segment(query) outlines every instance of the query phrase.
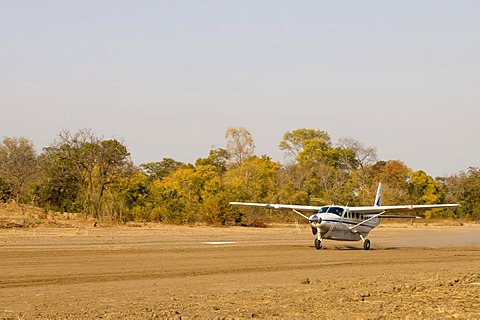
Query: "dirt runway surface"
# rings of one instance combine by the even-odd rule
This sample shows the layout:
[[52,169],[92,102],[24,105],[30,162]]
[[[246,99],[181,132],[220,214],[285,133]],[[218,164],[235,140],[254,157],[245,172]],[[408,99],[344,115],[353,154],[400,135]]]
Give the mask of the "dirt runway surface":
[[324,249],[318,251],[313,248],[313,237],[307,225],[261,229],[159,226],[96,228],[41,228],[25,230],[0,230],[0,319],[214,319],[460,319],[480,319],[480,225],[448,226],[381,226],[371,232],[372,250],[363,251],[361,242],[342,242],[324,241]]

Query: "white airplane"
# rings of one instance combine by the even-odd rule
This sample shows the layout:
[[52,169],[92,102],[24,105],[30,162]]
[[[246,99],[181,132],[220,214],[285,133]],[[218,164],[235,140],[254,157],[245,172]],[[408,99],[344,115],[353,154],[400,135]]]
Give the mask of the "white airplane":
[[[371,244],[370,240],[366,238],[372,229],[379,225],[381,218],[421,218],[416,216],[409,216],[387,215],[385,213],[412,212],[419,212],[431,209],[440,208],[447,208],[458,207],[459,204],[410,205],[394,206],[382,206],[382,185],[379,183],[375,200],[374,205],[370,206],[353,207],[332,205],[330,206],[313,206],[274,204],[235,202],[230,202],[231,205],[235,205],[261,207],[268,209],[288,209],[308,220],[312,228],[312,232],[316,237],[314,243],[317,250],[322,248],[322,239],[346,241],[357,241],[362,240],[364,249],[369,251]],[[317,212],[308,217],[300,211],[312,211]]]

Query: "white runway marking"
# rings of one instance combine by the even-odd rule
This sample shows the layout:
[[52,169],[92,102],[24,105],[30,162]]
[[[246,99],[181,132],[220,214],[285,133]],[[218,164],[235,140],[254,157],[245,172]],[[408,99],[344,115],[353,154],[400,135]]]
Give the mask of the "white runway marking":
[[202,244],[215,245],[222,245],[233,244],[236,242],[231,242],[226,241],[222,242],[202,242]]

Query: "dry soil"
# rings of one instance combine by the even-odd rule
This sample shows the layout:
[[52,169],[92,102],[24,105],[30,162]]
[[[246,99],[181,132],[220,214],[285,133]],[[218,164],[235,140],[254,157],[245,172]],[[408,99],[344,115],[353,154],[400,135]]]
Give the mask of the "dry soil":
[[397,225],[380,226],[371,232],[372,250],[364,251],[360,242],[324,242],[324,249],[317,251],[313,246],[313,237],[307,224],[262,229],[244,228],[178,227],[155,225],[136,227],[102,227],[10,229],[0,229],[0,319],[151,319],[245,319],[250,318],[275,319],[480,319],[480,225],[451,226]]

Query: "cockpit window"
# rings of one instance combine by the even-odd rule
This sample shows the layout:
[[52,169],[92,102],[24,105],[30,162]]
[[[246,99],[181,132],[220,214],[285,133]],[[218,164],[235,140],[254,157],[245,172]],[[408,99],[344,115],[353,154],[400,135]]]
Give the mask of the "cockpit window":
[[344,209],[340,207],[330,207],[328,211],[328,213],[332,213],[338,215],[338,216],[342,216]]
[[337,207],[334,206],[330,207],[324,207],[320,208],[319,212],[317,213],[326,213],[326,212],[335,214],[339,216],[342,216],[344,211],[344,209],[340,207]]

